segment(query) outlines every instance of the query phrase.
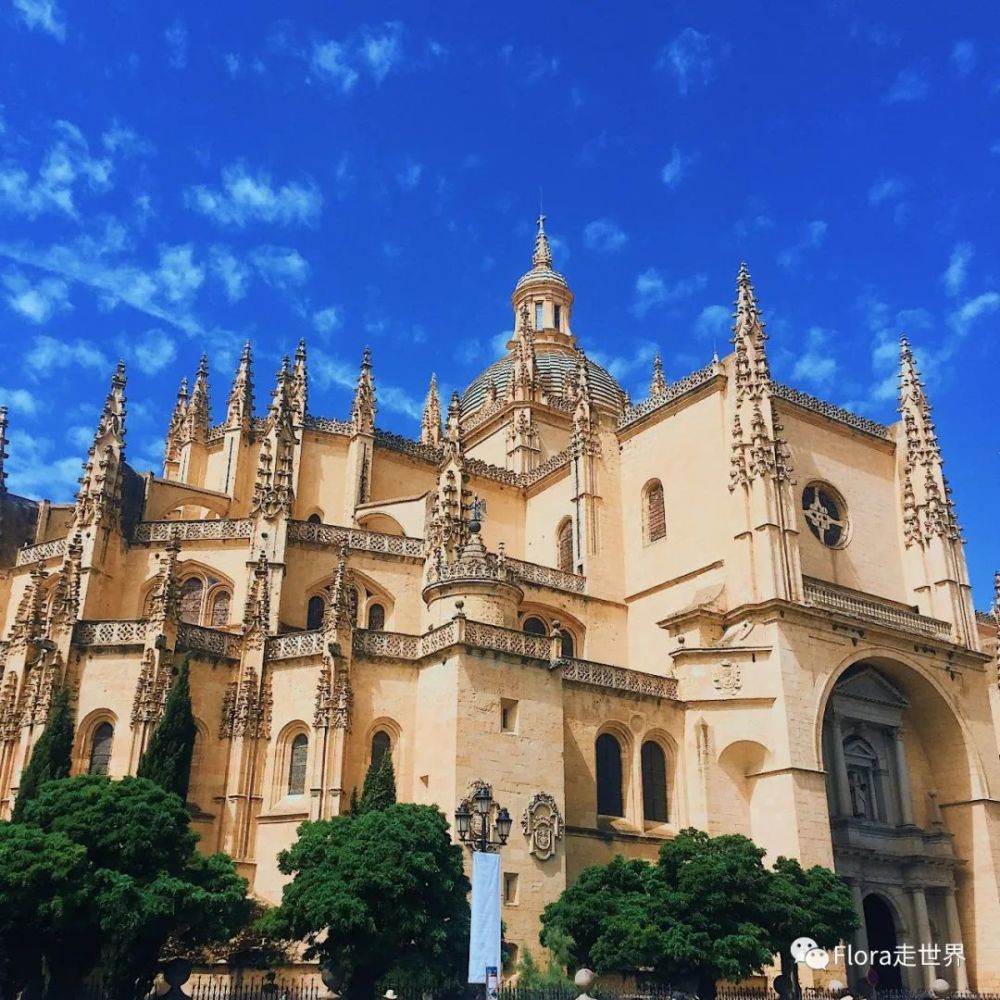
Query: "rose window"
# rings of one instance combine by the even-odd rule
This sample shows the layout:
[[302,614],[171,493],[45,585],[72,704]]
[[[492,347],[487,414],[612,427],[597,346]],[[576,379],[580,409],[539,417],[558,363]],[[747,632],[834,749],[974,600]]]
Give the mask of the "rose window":
[[823,545],[833,548],[841,547],[847,543],[848,524],[845,504],[842,498],[833,488],[825,484],[813,483],[804,488],[802,499],[803,515],[812,533]]

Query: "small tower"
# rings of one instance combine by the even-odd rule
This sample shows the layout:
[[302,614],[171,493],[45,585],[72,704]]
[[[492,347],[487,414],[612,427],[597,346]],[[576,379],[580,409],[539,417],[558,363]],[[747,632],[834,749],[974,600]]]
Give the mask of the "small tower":
[[437,447],[440,443],[442,434],[441,423],[441,410],[437,384],[436,375],[432,374],[429,388],[425,402],[421,424],[421,443]]
[[515,315],[515,329],[523,332],[527,318],[537,342],[556,343],[571,347],[575,346],[570,323],[574,297],[564,276],[554,269],[551,245],[544,227],[546,216],[540,215],[536,221],[537,229],[532,258],[532,267],[517,283],[511,299]]

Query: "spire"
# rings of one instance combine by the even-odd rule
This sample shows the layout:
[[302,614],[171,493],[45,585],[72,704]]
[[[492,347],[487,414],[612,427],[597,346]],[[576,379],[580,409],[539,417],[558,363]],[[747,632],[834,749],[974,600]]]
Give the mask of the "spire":
[[234,378],[227,406],[226,426],[231,429],[241,429],[244,433],[250,430],[253,418],[254,406],[251,345],[249,339],[245,344]]
[[537,229],[532,260],[535,269],[551,269],[553,264],[552,253],[548,238],[544,228],[546,218],[545,214],[540,214],[536,221]]
[[125,389],[126,381],[124,361],[119,361],[112,377],[109,392],[106,398],[80,482],[80,489],[77,494],[75,516],[78,527],[89,525],[106,517],[114,524],[118,523],[120,516],[121,489],[125,442]]
[[448,410],[446,430],[446,438],[454,445],[459,446],[461,442],[461,419],[462,413],[461,400],[457,391],[453,391]]
[[308,393],[308,379],[306,359],[306,345],[304,339],[300,339],[295,353],[294,366],[291,379],[290,394],[295,423],[300,425],[304,422],[307,411]]
[[650,389],[650,396],[654,397],[665,394],[667,390],[667,384],[664,376],[661,357],[659,351],[654,355],[653,362],[653,371]]
[[340,549],[338,561],[329,589],[329,599],[324,611],[323,626],[324,633],[331,636],[349,629],[355,624],[352,606],[353,577],[348,565],[349,550],[345,544]]
[[167,464],[180,462],[180,450],[186,422],[188,407],[188,384],[186,376],[181,379],[175,404],[168,427],[165,439],[164,456],[164,476],[168,473]]
[[441,410],[437,384],[436,375],[432,374],[423,412],[421,431],[421,440],[423,444],[436,446],[440,443],[441,435]]
[[178,612],[179,594],[177,567],[180,545],[178,537],[171,537],[166,544],[164,554],[159,557],[159,565],[155,580],[149,594],[147,616],[150,630],[155,634],[163,631],[166,622],[176,617]]
[[902,415],[905,451],[903,465],[903,523],[905,544],[909,547],[916,543],[926,544],[932,537],[943,537],[956,541],[962,538],[956,516],[950,488],[943,472],[943,461],[931,414],[931,409],[909,341],[904,335],[900,340],[899,410]]
[[738,399],[742,399],[747,396],[756,397],[770,388],[770,371],[765,349],[766,333],[746,263],[741,263],[738,272],[732,343],[736,349],[736,365],[735,376]]
[[262,547],[255,565],[249,587],[245,604],[243,620],[244,642],[251,649],[262,647],[269,628],[270,612],[270,594],[269,565],[266,553]]
[[210,416],[210,408],[207,355],[202,354],[187,409],[184,434],[185,441],[195,441],[204,442],[209,428]]
[[371,354],[370,350],[367,346],[364,351],[351,412],[351,421],[354,434],[370,434],[374,432],[375,417],[377,408],[374,380],[372,375]]
[[592,401],[586,357],[582,349],[577,349],[576,393],[574,415],[573,445],[578,453],[591,453],[593,444]]
[[6,449],[7,440],[8,408],[5,406],[0,406],[0,495],[6,493],[6,480],[5,461],[8,456]]
[[252,514],[260,513],[266,520],[272,520],[281,513],[290,515],[294,496],[293,484],[295,433],[293,424],[294,412],[290,396],[292,374],[286,355],[277,374],[264,432],[260,439],[256,477],[250,508]]
[[69,540],[58,579],[54,588],[51,603],[50,621],[52,625],[71,629],[76,621],[80,610],[81,568],[83,546],[80,534],[76,533]]

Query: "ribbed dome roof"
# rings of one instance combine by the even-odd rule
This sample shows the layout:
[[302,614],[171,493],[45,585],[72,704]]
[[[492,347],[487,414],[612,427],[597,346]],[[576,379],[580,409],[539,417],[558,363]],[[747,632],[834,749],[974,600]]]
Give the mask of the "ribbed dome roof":
[[[490,382],[495,382],[498,398],[503,398],[513,377],[517,361],[515,354],[509,354],[491,365],[471,382],[461,399],[463,413],[470,413],[482,405]],[[561,395],[566,376],[575,376],[578,362],[576,354],[557,350],[544,350],[536,348],[536,367],[548,392],[554,395]],[[586,362],[592,398],[595,403],[618,410],[623,407],[624,393],[614,377],[602,367],[588,358]]]

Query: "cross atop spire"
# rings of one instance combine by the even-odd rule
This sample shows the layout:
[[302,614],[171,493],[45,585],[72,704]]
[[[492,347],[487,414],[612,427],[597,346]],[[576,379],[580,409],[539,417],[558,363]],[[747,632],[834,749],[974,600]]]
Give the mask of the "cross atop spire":
[[551,248],[544,227],[546,218],[545,214],[540,214],[536,220],[537,230],[532,261],[535,268],[542,268],[551,269],[553,264]]

